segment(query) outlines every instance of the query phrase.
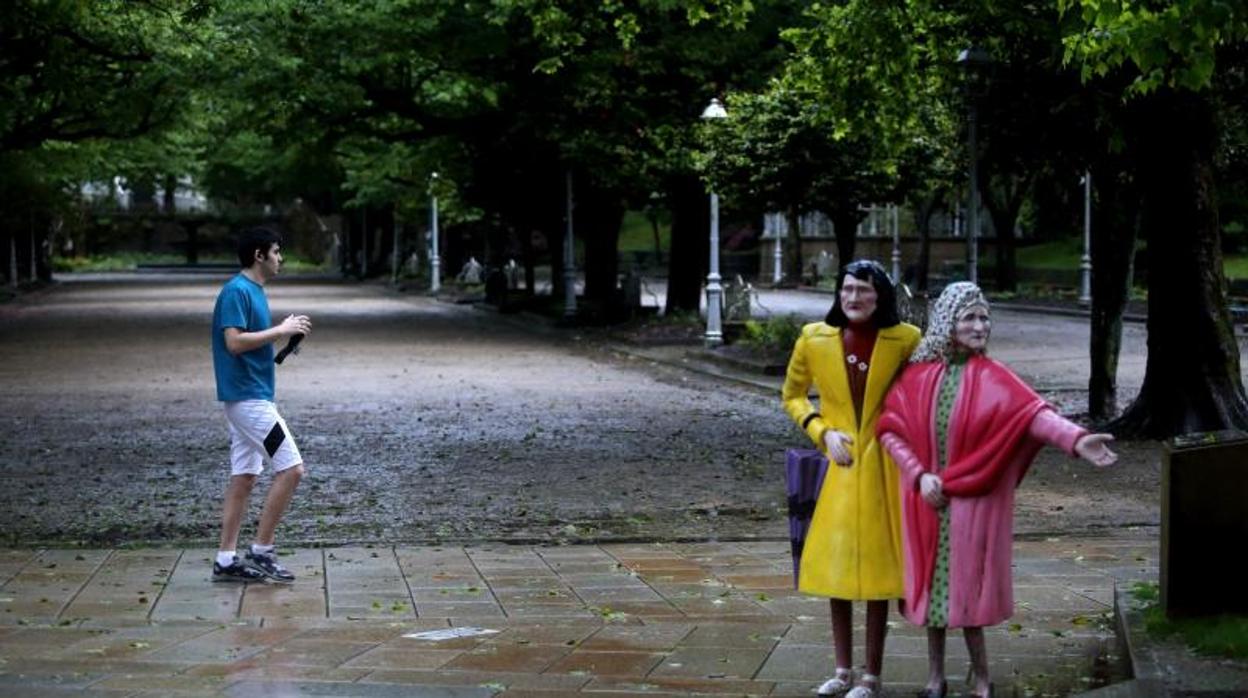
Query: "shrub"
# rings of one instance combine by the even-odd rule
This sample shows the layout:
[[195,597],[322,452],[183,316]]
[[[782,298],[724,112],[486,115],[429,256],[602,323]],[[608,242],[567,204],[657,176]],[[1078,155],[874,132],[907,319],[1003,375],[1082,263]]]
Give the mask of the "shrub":
[[761,350],[769,352],[786,352],[791,350],[801,332],[804,322],[796,316],[792,315],[770,317],[764,321],[750,320],[745,323],[744,342]]

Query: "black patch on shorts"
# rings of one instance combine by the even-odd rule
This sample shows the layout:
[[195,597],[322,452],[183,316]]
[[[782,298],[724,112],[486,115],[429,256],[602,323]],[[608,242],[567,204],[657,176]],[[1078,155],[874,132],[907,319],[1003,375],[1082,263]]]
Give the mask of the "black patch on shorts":
[[279,423],[275,423],[263,443],[269,457],[272,458],[287,436]]

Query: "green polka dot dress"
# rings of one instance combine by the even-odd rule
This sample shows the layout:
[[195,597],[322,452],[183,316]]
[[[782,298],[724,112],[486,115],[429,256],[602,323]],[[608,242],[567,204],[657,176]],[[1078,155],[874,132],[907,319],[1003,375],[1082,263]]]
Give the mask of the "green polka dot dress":
[[[949,573],[950,547],[949,538],[949,506],[938,510],[939,529],[937,554],[930,589],[927,622],[928,627],[948,627]],[[947,464],[947,443],[950,419],[957,396],[966,360],[956,360],[948,364],[937,394],[936,415],[937,445],[937,472],[942,474]]]

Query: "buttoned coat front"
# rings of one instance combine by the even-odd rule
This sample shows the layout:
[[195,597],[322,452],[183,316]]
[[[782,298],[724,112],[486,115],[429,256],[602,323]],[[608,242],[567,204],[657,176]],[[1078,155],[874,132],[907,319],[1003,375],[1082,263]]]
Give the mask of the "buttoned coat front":
[[[802,552],[798,583],[799,590],[809,594],[849,600],[882,600],[902,597],[904,593],[898,470],[875,436],[876,425],[886,393],[921,339],[918,328],[905,323],[879,330],[870,360],[861,420],[855,413],[840,328],[822,322],[806,325],[793,348],[782,393],[785,410],[826,456],[823,434],[831,428],[851,436],[852,466],[829,465]],[[821,403],[817,411],[808,396],[813,383]]]

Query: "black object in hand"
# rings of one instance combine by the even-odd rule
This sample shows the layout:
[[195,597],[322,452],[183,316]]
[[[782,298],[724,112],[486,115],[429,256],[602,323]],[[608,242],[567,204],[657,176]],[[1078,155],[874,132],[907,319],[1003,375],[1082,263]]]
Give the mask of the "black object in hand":
[[298,353],[298,348],[305,335],[302,333],[298,333],[291,336],[286,345],[281,351],[277,353],[274,360],[276,364],[281,364],[289,354]]

